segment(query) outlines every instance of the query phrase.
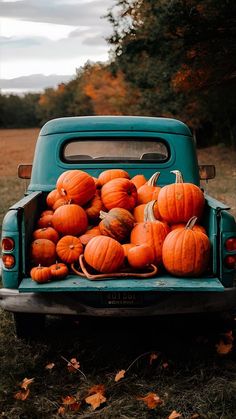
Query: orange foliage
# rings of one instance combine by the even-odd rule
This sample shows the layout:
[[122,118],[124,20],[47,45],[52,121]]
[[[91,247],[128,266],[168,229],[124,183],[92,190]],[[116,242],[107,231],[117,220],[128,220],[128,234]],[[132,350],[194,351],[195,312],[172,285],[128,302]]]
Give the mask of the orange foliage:
[[181,68],[172,78],[172,85],[175,91],[185,91],[192,90],[203,87],[208,81],[209,80],[210,74],[209,70],[205,68],[203,68],[196,70],[192,70],[192,68],[185,64],[181,66]]

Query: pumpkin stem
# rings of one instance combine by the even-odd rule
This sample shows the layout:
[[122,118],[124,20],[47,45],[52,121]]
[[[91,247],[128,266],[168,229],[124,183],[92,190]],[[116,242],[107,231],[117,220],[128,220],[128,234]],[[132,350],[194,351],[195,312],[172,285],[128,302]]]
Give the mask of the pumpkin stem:
[[150,178],[147,183],[149,186],[155,186],[156,183],[160,175],[160,172],[155,172]]
[[156,221],[156,217],[155,219],[153,208],[156,201],[157,200],[153,200],[149,202],[148,202],[145,207],[144,212],[144,222],[152,222]]
[[62,187],[60,193],[62,196],[66,196],[67,194],[66,190],[63,188]]
[[175,183],[184,183],[183,177],[181,172],[178,170],[174,170],[170,172],[176,175],[176,179]]
[[195,225],[198,218],[199,217],[194,216],[190,218],[185,227],[185,229],[189,230],[188,229],[192,230],[194,226]]
[[100,213],[99,218],[103,219],[106,218],[107,214],[106,212],[101,210]]
[[74,249],[74,245],[72,244],[70,245],[69,246],[70,249]]

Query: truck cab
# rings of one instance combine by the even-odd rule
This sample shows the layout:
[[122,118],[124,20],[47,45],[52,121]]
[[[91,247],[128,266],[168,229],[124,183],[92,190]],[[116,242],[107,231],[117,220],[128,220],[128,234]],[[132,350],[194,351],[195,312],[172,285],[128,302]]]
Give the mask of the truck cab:
[[[234,285],[236,269],[236,223],[227,206],[205,194],[205,206],[202,222],[211,243],[211,260],[207,273],[198,278],[178,278],[162,272],[155,276],[143,280],[131,277],[124,279],[110,277],[99,281],[91,281],[71,271],[65,280],[39,284],[30,279],[30,247],[33,231],[40,213],[46,209],[46,195],[55,188],[58,177],[67,170],[80,169],[97,178],[102,171],[117,168],[125,169],[131,177],[141,173],[148,179],[156,172],[160,172],[158,184],[164,186],[174,182],[173,170],[181,171],[184,181],[200,186],[200,177],[195,145],[190,129],[183,123],[175,119],[147,117],[96,116],[92,117],[70,117],[51,120],[42,127],[37,142],[32,166],[21,166],[21,177],[31,177],[25,196],[11,207],[5,216],[2,229],[2,274],[3,286],[0,290],[0,301],[1,307],[13,313],[19,336],[29,333],[29,325],[34,325],[37,320],[42,319],[48,314],[112,317],[152,316],[181,313],[217,312],[234,310],[236,303],[236,289]],[[207,177],[202,166],[201,171]]]

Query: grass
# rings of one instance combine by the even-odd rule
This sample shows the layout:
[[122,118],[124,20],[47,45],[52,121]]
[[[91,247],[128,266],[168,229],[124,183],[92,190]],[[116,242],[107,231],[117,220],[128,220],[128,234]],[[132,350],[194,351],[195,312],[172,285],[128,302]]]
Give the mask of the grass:
[[[221,334],[230,329],[235,330],[235,323],[220,323],[217,318],[201,321],[195,318],[117,320],[64,318],[49,317],[44,335],[39,342],[26,342],[15,338],[12,316],[8,313],[1,311],[0,318],[0,414],[3,419],[30,419],[59,418],[58,409],[62,403],[62,397],[70,395],[83,400],[91,386],[102,383],[106,386],[107,403],[94,411],[83,401],[78,413],[66,412],[63,417],[67,418],[126,419],[167,418],[173,410],[181,413],[184,419],[202,418],[207,419],[234,419],[236,409],[236,358],[235,348],[226,356],[217,356],[215,344],[222,338]],[[24,192],[25,184],[16,178],[16,167],[20,162],[31,163],[38,130],[1,130],[0,135],[0,144],[4,154],[0,171],[2,194],[0,213],[1,219],[9,206],[18,200]],[[235,187],[236,189],[235,154],[222,146],[199,150],[199,159],[201,164],[217,164],[217,178],[206,185],[208,193],[232,206],[232,213],[236,216]],[[158,352],[158,359],[150,365],[148,356],[143,356],[135,362],[123,379],[115,383],[114,378],[117,371],[127,368],[137,356],[152,351]],[[141,401],[136,398],[150,392],[156,392],[164,401],[163,405],[151,410]],[[34,378],[29,397],[24,401],[16,400],[13,395],[20,389],[19,384],[25,377]],[[86,379],[79,373],[69,373],[64,358],[70,359],[75,356],[79,361]],[[55,363],[53,370],[46,370],[45,366],[51,362]]]

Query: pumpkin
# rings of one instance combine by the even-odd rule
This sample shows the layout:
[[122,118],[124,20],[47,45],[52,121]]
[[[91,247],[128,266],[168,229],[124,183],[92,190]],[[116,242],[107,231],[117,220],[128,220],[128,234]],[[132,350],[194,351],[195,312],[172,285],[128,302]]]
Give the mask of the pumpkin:
[[51,240],[45,239],[36,239],[38,240],[34,240],[31,244],[31,260],[33,265],[37,265],[48,266],[52,265],[55,262],[56,258],[56,249],[55,242],[54,244]]
[[145,184],[147,181],[147,180],[143,174],[139,174],[135,175],[135,176],[131,178],[131,182],[135,184],[137,191],[138,189],[138,188]]
[[154,262],[154,254],[153,250],[148,244],[144,243],[143,244],[131,247],[132,248],[128,249],[127,256],[128,262],[130,266],[136,269],[143,269]]
[[160,175],[160,173],[156,171],[151,177],[148,181],[148,182],[138,188],[137,192],[138,200],[138,204],[142,204],[147,203],[153,200],[157,199],[159,193],[161,189],[159,186],[156,186],[156,183]]
[[99,226],[95,226],[92,228],[87,230],[83,235],[79,236],[79,238],[84,246],[86,246],[89,241],[94,237],[98,235],[101,235],[101,232]]
[[125,178],[130,179],[130,177],[128,173],[125,170],[121,169],[109,169],[100,173],[98,177],[98,185],[101,187],[108,182],[113,179],[120,178]]
[[205,202],[204,195],[200,188],[194,184],[190,183],[184,183],[182,175],[178,170],[170,172],[176,174],[176,183],[164,186],[161,190],[158,196],[158,208],[162,219],[166,221],[171,224],[182,223],[186,223],[192,216],[201,217],[204,209],[204,204]]
[[52,225],[60,234],[65,235],[80,235],[84,233],[87,229],[88,225],[88,221],[86,213],[82,207],[78,205],[74,204],[66,204],[57,208],[54,213],[52,217]]
[[45,283],[50,282],[50,281],[52,278],[52,276],[50,268],[39,265],[39,266],[32,268],[30,272],[30,275],[33,280],[38,283]]
[[135,222],[133,215],[127,210],[122,208],[113,208],[107,213],[103,211],[100,211],[100,217],[102,220],[99,225],[100,230],[102,235],[108,236],[113,238],[120,242],[121,242],[128,238],[133,227]]
[[135,244],[129,243],[124,243],[126,244],[122,244],[122,245],[124,252],[125,257],[127,258],[127,255],[130,248],[135,247]]
[[[207,235],[207,233],[204,227],[198,224],[195,224],[192,228],[193,231],[201,231],[203,233]],[[180,223],[178,224],[174,224],[171,226],[170,227],[171,231],[172,231],[178,228],[184,228],[185,226],[185,224],[184,223]]]
[[49,215],[53,215],[53,210],[49,209],[44,210],[40,215],[40,219],[41,218],[44,216]]
[[146,205],[147,204],[141,204],[137,206],[136,206],[133,211],[133,215],[136,222],[143,222],[144,220],[144,212]]
[[58,280],[63,279],[67,276],[69,272],[68,268],[64,263],[60,263],[56,262],[56,263],[50,266],[51,276],[52,274],[52,279],[54,279]]
[[136,204],[137,200],[137,193],[135,185],[128,179],[122,178],[118,178],[110,181],[103,186],[101,191],[101,195],[102,201],[106,209],[109,210],[113,208],[123,208],[129,211],[132,211]]
[[47,214],[49,215],[44,215],[38,219],[37,224],[38,228],[45,228],[51,226],[52,226],[52,220],[53,214]]
[[50,227],[46,227],[35,230],[33,233],[33,238],[34,240],[39,239],[46,239],[50,240],[55,243],[57,243],[59,239],[59,235],[57,231],[54,228]]
[[83,246],[79,238],[70,235],[66,235],[59,240],[57,244],[56,249],[57,254],[62,261],[69,264],[73,263],[76,261],[78,261],[79,257],[83,252]]
[[89,220],[92,222],[94,222],[98,220],[99,218],[100,212],[104,207],[100,196],[100,192],[98,190],[92,199],[84,208]]
[[46,198],[46,202],[48,206],[52,208],[57,199],[58,199],[60,198],[60,194],[57,189],[55,189],[50,192],[49,193]]
[[61,196],[70,201],[74,203],[79,205],[83,205],[87,203],[94,196],[96,189],[95,183],[93,178],[87,173],[83,171],[79,170],[68,170],[59,177],[57,181],[57,189]]
[[162,263],[162,249],[163,243],[167,235],[170,231],[168,225],[164,222],[155,219],[153,213],[153,206],[155,201],[152,201],[146,205],[144,217],[145,222],[137,223],[131,232],[130,239],[131,243],[138,245],[145,244],[149,245],[154,251],[154,259],[153,263],[158,265]]
[[210,253],[210,242],[206,234],[198,230],[192,230],[198,217],[192,217],[184,228],[179,228],[172,231],[167,235],[163,245],[163,264],[168,272],[175,276],[184,277],[195,277],[200,275],[206,271],[209,265]]
[[61,197],[60,198],[56,200],[53,206],[53,209],[54,211],[59,207],[63,205],[71,203],[70,201],[65,198]]
[[100,272],[105,273],[110,273],[118,271],[123,264],[124,260],[124,251],[122,246],[119,242],[112,238],[105,236],[96,236],[90,240],[85,248],[84,255],[85,260],[91,267]]

